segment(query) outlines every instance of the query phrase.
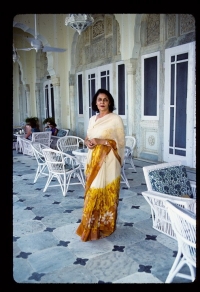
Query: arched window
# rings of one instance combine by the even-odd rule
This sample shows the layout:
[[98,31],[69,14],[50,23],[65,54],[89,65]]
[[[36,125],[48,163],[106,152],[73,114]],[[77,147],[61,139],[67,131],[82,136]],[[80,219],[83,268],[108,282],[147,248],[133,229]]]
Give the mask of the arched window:
[[54,93],[53,86],[50,80],[49,80],[44,83],[44,97],[45,113],[45,118],[51,117],[55,117],[54,100]]

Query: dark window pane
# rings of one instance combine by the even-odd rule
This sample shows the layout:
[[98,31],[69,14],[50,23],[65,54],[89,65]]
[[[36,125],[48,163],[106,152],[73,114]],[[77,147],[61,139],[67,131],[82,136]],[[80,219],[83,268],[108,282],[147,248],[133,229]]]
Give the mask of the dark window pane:
[[118,66],[118,114],[121,115],[125,115],[125,66],[126,65],[122,64]]
[[51,116],[55,118],[55,114],[54,103],[54,93],[53,86],[51,83],[51,103],[52,115]]
[[174,105],[174,85],[175,71],[175,66],[173,63],[171,66],[171,94],[170,105]]
[[79,75],[78,76],[78,90],[79,106],[79,114],[83,114],[83,95],[82,80],[82,74],[81,74]]
[[106,86],[106,77],[102,78],[101,79],[101,88],[103,89],[107,89]]
[[184,60],[188,59],[188,53],[184,53],[184,54],[177,55],[177,61]]
[[157,56],[149,58],[148,58],[144,60],[144,115],[149,116],[156,116],[157,114]]
[[49,106],[48,91],[48,85],[46,85],[45,88],[45,99],[46,113],[46,118],[50,117],[49,116]]
[[173,147],[173,141],[174,127],[174,108],[172,108],[174,107],[170,108],[170,133],[169,142],[169,146]]
[[[95,94],[96,90],[95,85],[95,79],[92,79],[91,82],[91,100],[90,104],[91,106],[92,99]],[[92,109],[92,115],[95,115],[96,113],[96,111],[95,113]],[[94,75],[95,78],[95,74],[91,74]]]
[[171,62],[174,62],[175,60],[175,56],[171,56]]
[[175,155],[186,156],[186,151],[180,150],[175,150]]
[[110,87],[109,84],[109,79],[110,81],[109,76],[110,73],[109,70],[105,71],[102,71],[101,74],[100,83],[101,81],[101,88],[106,89],[109,91],[110,88],[108,87]]
[[105,76],[106,75],[106,71],[102,71],[101,74],[101,76]]
[[178,63],[177,66],[177,70],[176,91],[176,122],[175,131],[176,135],[175,140],[175,147],[184,148],[186,148],[186,113],[187,93],[187,83],[188,73],[187,75],[188,69],[188,62],[184,62],[182,63]]

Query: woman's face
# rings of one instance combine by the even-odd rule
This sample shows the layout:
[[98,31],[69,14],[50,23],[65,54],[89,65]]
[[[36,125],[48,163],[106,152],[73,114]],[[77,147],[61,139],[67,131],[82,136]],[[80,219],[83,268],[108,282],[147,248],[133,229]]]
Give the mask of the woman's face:
[[96,103],[97,107],[100,113],[101,112],[105,112],[109,111],[109,99],[106,94],[102,93],[101,93],[97,96]]

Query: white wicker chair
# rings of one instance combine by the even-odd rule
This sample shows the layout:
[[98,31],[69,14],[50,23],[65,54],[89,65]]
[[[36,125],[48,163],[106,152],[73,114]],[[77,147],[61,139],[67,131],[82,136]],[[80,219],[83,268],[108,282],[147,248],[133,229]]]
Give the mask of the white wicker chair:
[[32,135],[32,140],[30,141],[34,142],[38,142],[49,147],[50,147],[51,141],[51,137],[52,135],[50,131],[45,131],[43,132],[33,132]]
[[[51,142],[50,147],[53,149],[58,150],[57,147],[57,143],[58,139],[61,139],[59,138],[64,137],[68,135],[70,130],[68,129],[59,129],[57,135],[58,136],[51,136]],[[60,136],[60,132],[61,134],[64,136]]]
[[22,153],[25,155],[33,156],[34,155],[33,152],[31,145],[32,142],[29,140],[23,137],[21,137],[19,138],[19,142],[21,149]]
[[42,149],[48,149],[49,147],[45,145],[38,142],[34,142],[30,143],[31,147],[32,147],[33,153],[36,159],[37,163],[37,167],[36,174],[34,180],[34,184],[40,176],[48,176],[48,170],[47,166]]
[[[68,189],[69,185],[75,185],[82,184],[83,188],[84,186],[84,181],[81,166],[74,156],[72,156],[57,150],[51,149],[42,149],[48,169],[49,173],[47,181],[43,191],[44,192],[46,191],[48,187],[55,187],[60,186],[62,191],[63,196],[66,196]],[[71,181],[71,177],[74,173],[75,174],[75,178],[77,177],[78,178],[78,182],[69,182]],[[51,182],[53,178],[57,178],[59,184],[54,184],[50,185]]]
[[[167,169],[168,171],[175,168],[173,167],[181,167],[181,161],[176,161],[178,162],[165,163],[143,167],[144,176],[146,181],[147,187],[147,191],[143,191],[142,194],[151,207],[151,212],[153,224],[153,228],[175,239],[175,234],[172,228],[170,219],[167,210],[165,206],[166,200],[170,201],[194,212],[196,211],[196,182],[189,181],[191,187],[190,192],[191,190],[194,198],[189,198],[187,197],[174,195],[173,193],[176,189],[176,185],[171,184],[169,189],[169,193],[164,193],[163,189],[164,183],[161,178],[158,182],[153,181],[154,175],[156,180],[156,175],[159,171],[162,178],[162,174],[164,174]],[[155,190],[155,184],[157,184],[156,186],[162,190]],[[189,180],[185,177],[185,182]],[[186,188],[183,184],[183,189]],[[187,193],[185,191],[185,196]]]
[[84,140],[82,138],[75,136],[65,136],[58,139],[57,144],[57,149],[61,151],[68,154],[73,155],[72,152],[74,150],[76,150],[82,148],[82,149],[86,148],[84,144]]
[[[175,277],[179,277],[191,280],[192,282],[195,280],[196,272],[196,214],[177,205],[169,201],[166,201],[166,206],[172,225],[172,227],[175,233],[178,244],[178,252],[174,262],[171,268],[165,283],[171,283]],[[184,265],[188,266],[190,271],[190,275],[180,272]]]
[[[58,150],[68,154],[72,156],[74,156],[75,155],[71,152],[78,149],[82,149],[86,148],[85,144],[83,139],[77,136],[65,136],[58,139],[57,144],[57,148]],[[82,164],[81,167],[83,170]]]
[[20,138],[20,142],[22,146],[22,153],[28,155],[32,156],[34,155],[33,150],[31,146],[32,141],[33,142],[37,142],[47,146],[50,147],[51,139],[51,133],[50,131],[46,131],[44,132],[33,132],[32,135],[32,140],[31,140],[24,138]]
[[125,169],[123,168],[125,168],[125,164],[127,157],[129,160],[129,157],[128,157],[130,153],[130,151],[129,147],[125,146],[124,162],[123,163],[121,169],[121,179],[122,177],[121,183],[125,183],[129,189],[130,187],[130,185],[127,178],[125,173]]
[[131,164],[132,167],[130,168],[132,169],[136,172],[137,172],[133,161],[133,155],[134,149],[136,145],[136,138],[132,136],[125,136],[125,145],[128,150],[127,154],[125,158],[125,163],[127,163]]

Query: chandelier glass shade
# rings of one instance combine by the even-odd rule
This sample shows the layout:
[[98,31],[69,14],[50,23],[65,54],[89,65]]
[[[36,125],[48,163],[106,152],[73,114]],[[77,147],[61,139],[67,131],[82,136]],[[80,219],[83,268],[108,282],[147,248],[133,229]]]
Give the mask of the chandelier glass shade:
[[19,60],[19,57],[16,51],[13,51],[13,61],[14,63]]
[[94,21],[93,17],[89,14],[69,14],[69,17],[66,17],[65,22],[66,27],[68,25],[72,28],[76,30],[79,34],[80,36],[81,32],[82,32],[94,22]]

